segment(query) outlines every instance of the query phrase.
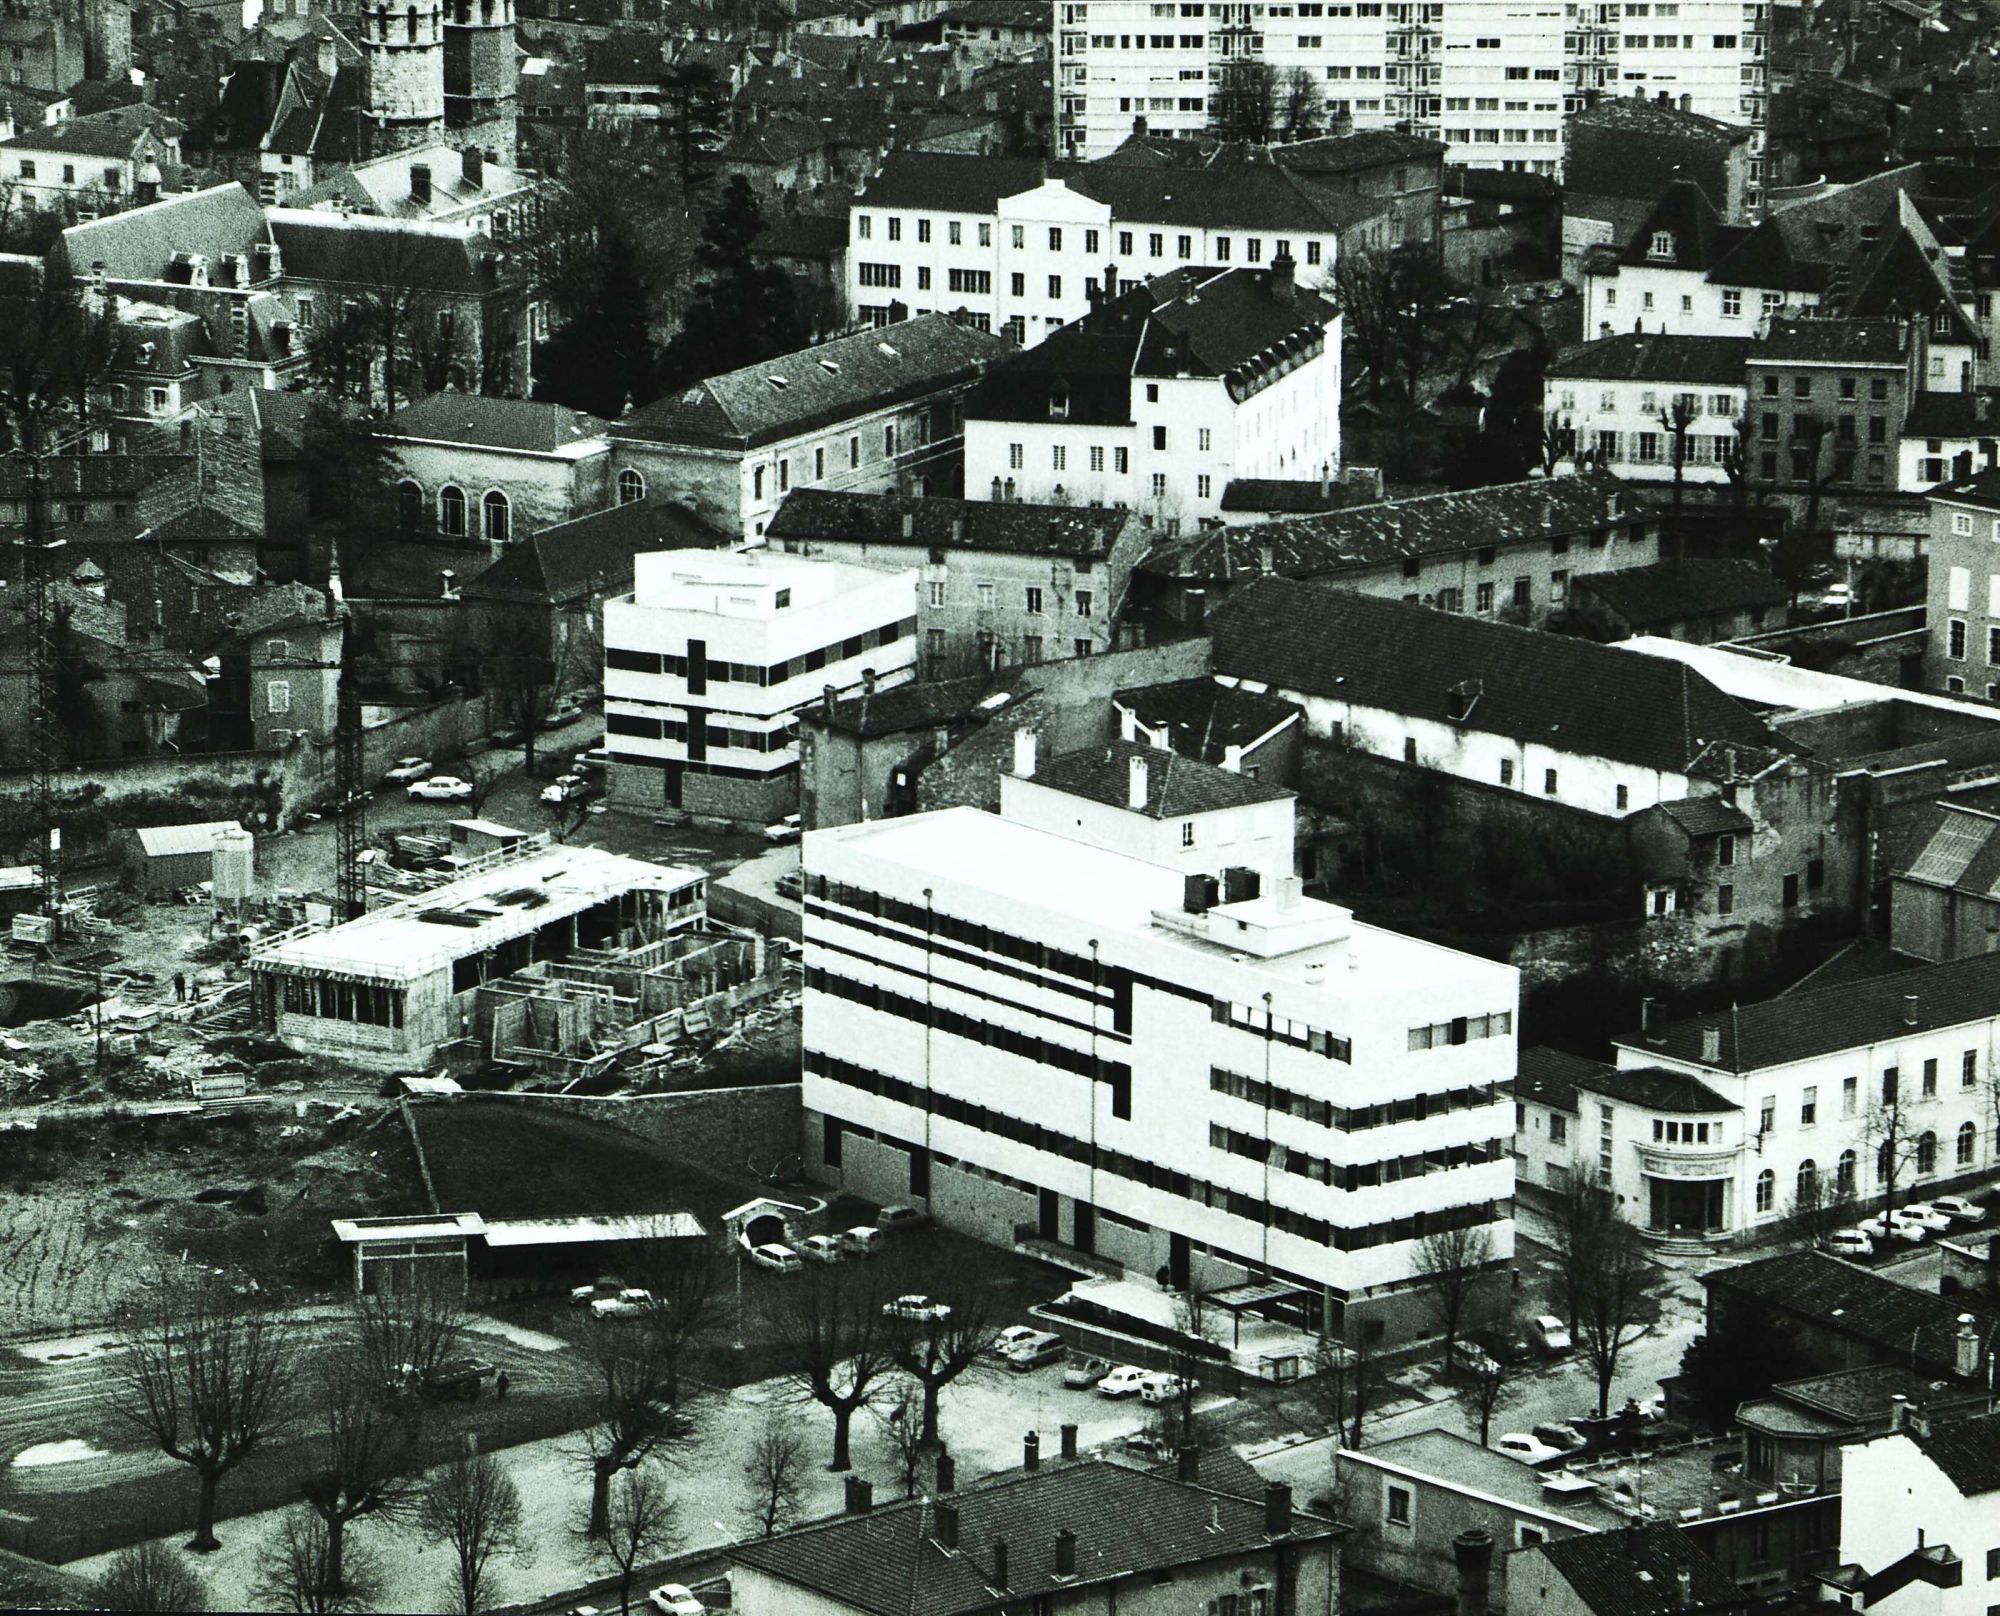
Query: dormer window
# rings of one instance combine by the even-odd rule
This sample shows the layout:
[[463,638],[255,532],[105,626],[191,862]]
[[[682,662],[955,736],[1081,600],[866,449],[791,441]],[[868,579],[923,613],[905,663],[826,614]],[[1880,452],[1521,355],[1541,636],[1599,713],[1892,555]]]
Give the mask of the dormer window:
[[1665,260],[1672,260],[1675,255],[1675,238],[1672,232],[1658,231],[1652,235],[1649,251],[1649,258]]
[[1051,392],[1049,399],[1049,417],[1054,420],[1068,420],[1070,411],[1070,402],[1069,395],[1065,389],[1058,389]]

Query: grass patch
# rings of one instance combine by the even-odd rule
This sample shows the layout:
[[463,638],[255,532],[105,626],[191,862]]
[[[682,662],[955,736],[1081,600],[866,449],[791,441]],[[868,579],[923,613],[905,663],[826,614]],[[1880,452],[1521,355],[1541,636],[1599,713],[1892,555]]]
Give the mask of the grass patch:
[[655,1147],[608,1124],[548,1108],[511,1102],[479,1103],[475,1101],[413,1107],[417,1132],[442,1208],[475,1211],[489,1218],[635,1214],[689,1209],[690,1201],[686,1169],[672,1162]]
[[25,1557],[0,1549],[0,1607],[13,1609],[62,1608],[89,1608],[90,1593],[81,1580]]

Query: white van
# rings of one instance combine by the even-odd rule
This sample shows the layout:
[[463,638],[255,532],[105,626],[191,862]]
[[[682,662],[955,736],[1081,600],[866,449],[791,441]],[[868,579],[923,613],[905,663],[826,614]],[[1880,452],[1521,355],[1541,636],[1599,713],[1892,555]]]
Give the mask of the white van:
[[886,1237],[882,1229],[871,1226],[855,1226],[842,1231],[839,1237],[850,1256],[859,1258],[879,1255],[884,1248]]

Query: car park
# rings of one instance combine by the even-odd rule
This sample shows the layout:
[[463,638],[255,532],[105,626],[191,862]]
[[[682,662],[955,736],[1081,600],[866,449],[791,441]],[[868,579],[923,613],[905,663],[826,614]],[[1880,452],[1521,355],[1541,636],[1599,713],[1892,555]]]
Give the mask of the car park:
[[775,884],[775,891],[779,897],[794,901],[801,900],[803,889],[803,874],[797,870],[788,870],[781,875]]
[[1064,1368],[1063,1381],[1065,1387],[1072,1389],[1087,1389],[1097,1386],[1114,1367],[1106,1360],[1092,1355],[1080,1355],[1071,1357]]
[[1871,1256],[1875,1249],[1874,1238],[1858,1229],[1840,1229],[1827,1237],[1825,1249],[1836,1256],[1855,1257]]
[[1142,1401],[1148,1404],[1164,1404],[1175,1400],[1198,1389],[1199,1381],[1185,1379],[1172,1373],[1161,1372],[1146,1375],[1140,1383],[1139,1394]]
[[885,1317],[910,1322],[944,1322],[950,1318],[952,1310],[949,1305],[921,1293],[909,1293],[883,1304],[881,1311]]
[[806,1260],[829,1264],[844,1260],[848,1254],[848,1248],[845,1242],[837,1236],[821,1234],[808,1237],[800,1242],[797,1248],[799,1256]]
[[1531,1320],[1528,1329],[1529,1337],[1545,1355],[1552,1357],[1563,1355],[1573,1351],[1573,1341],[1569,1330],[1562,1320],[1552,1315],[1542,1315]]
[[384,774],[385,783],[406,784],[425,778],[431,773],[433,766],[430,760],[419,757],[406,757],[398,759]]
[[930,1220],[927,1214],[913,1207],[905,1205],[890,1205],[882,1208],[877,1215],[876,1226],[888,1234],[918,1229],[928,1226]]
[[474,795],[474,787],[467,781],[459,777],[439,775],[411,783],[407,789],[408,799],[414,801],[434,800],[439,801],[469,800]]
[[1110,1398],[1121,1398],[1138,1394],[1149,1372],[1137,1366],[1123,1365],[1110,1370],[1095,1383],[1098,1394]]
[[1936,1197],[1930,1204],[1935,1210],[1944,1214],[1955,1222],[1974,1224],[1984,1221],[1987,1209],[1978,1203],[1956,1196]]
[[609,753],[607,749],[602,747],[594,747],[574,753],[572,761],[575,772],[586,774],[601,773],[608,767]]
[[1498,1438],[1494,1445],[1496,1451],[1530,1465],[1543,1465],[1562,1458],[1564,1451],[1528,1433],[1507,1433]]
[[686,1585],[666,1583],[652,1589],[647,1596],[647,1605],[664,1616],[705,1616],[705,1607]]
[[1526,1335],[1512,1331],[1500,1332],[1482,1330],[1470,1333],[1468,1338],[1471,1343],[1487,1353],[1488,1357],[1506,1364],[1520,1364],[1532,1361],[1535,1355],[1535,1349]]
[[613,1296],[597,1298],[590,1303],[591,1315],[597,1318],[623,1318],[634,1317],[651,1310],[655,1304],[651,1291],[638,1287],[627,1287]]
[[749,1256],[754,1264],[780,1273],[796,1273],[801,1271],[802,1265],[799,1255],[788,1246],[775,1242],[758,1245],[750,1249]]
[[1016,1343],[1004,1356],[1007,1366],[1017,1372],[1027,1372],[1049,1363],[1062,1361],[1067,1350],[1061,1337],[1049,1332],[1032,1332],[1028,1339]]

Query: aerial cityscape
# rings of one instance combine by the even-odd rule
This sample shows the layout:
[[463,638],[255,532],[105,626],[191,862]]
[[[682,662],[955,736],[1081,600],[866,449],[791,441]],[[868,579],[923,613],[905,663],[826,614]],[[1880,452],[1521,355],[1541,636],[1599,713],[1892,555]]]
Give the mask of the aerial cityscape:
[[4,0],[0,26],[0,1610],[811,1616],[2000,1616],[2000,92],[2000,5],[1929,0]]

